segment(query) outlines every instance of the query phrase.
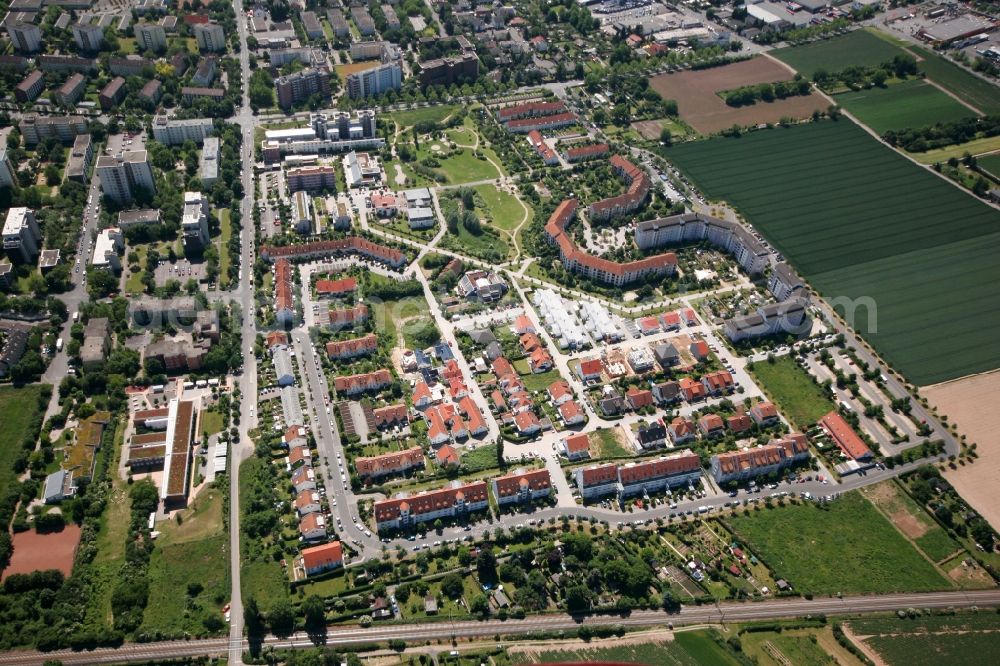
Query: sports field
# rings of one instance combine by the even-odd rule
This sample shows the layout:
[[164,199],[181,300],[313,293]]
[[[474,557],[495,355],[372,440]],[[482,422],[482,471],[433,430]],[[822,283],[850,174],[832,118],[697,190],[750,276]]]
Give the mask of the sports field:
[[799,46],[787,47],[770,51],[771,55],[786,63],[811,80],[817,70],[821,69],[831,73],[840,71],[852,65],[865,66],[874,66],[890,60],[895,56],[905,53],[904,50],[865,30],[856,30],[844,35]]
[[860,120],[881,135],[888,131],[922,127],[941,122],[951,122],[977,115],[973,111],[933,85],[918,79],[911,79],[884,87],[840,94],[834,97],[835,101]]
[[809,502],[792,506],[762,510],[732,517],[727,522],[774,573],[775,578],[784,578],[800,593],[826,594],[845,593],[880,593],[953,589],[952,585],[860,494],[851,491],[823,508]]
[[751,133],[738,138],[718,138],[678,145],[668,150],[668,157],[712,199],[729,201],[744,214],[889,362],[915,384],[926,385],[1000,367],[1000,354],[991,332],[1000,327],[1000,262],[1000,213],[878,143],[851,121],[829,121]]

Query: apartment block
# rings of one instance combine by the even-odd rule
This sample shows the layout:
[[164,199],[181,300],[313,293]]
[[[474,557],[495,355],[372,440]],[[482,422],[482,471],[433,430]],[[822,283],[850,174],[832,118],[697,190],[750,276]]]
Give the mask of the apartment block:
[[122,268],[119,254],[124,248],[124,238],[120,228],[106,228],[99,233],[95,240],[91,266],[95,268],[102,268],[119,274]]
[[156,191],[153,175],[146,150],[124,152],[119,156],[100,156],[97,161],[96,170],[105,196],[120,204],[130,203],[134,198],[137,190],[145,190],[151,193]]
[[134,26],[134,33],[137,47],[140,52],[151,51],[158,53],[165,51],[167,46],[166,32],[164,28],[161,24],[141,22]]
[[331,91],[328,72],[324,70],[311,68],[280,77],[275,82],[279,105],[283,108],[289,108],[295,104],[306,100],[316,94],[326,97],[330,97]]
[[488,507],[488,490],[485,480],[462,484],[456,483],[450,487],[424,492],[407,497],[376,501],[373,510],[378,531],[405,527],[442,518],[453,518],[484,510]]
[[103,111],[109,111],[119,104],[124,99],[126,92],[124,77],[118,76],[108,83],[99,95],[99,103]]
[[198,45],[199,49],[203,51],[217,52],[226,50],[226,40],[223,28],[220,24],[213,22],[201,23],[193,25],[193,32]]
[[102,17],[88,14],[84,14],[72,28],[72,32],[76,45],[80,50],[91,53],[99,51],[105,43],[104,34],[105,27]]
[[0,188],[4,187],[13,188],[17,186],[16,170],[13,164],[9,159],[6,148],[0,148]]
[[75,139],[66,165],[65,176],[67,179],[82,183],[86,183],[87,173],[93,160],[93,148],[90,134],[80,134]]
[[3,247],[8,257],[13,260],[19,260],[24,263],[33,263],[41,251],[42,235],[33,211],[24,207],[9,208],[2,232]]
[[209,225],[208,221],[209,211],[208,199],[201,192],[184,192],[184,205],[182,217],[182,230],[185,249],[199,250],[209,244]]
[[507,505],[528,503],[549,497],[552,487],[550,475],[547,469],[526,472],[516,471],[501,477],[494,478],[491,483],[498,505],[502,507]]
[[38,70],[34,70],[25,77],[15,88],[15,99],[19,102],[24,103],[34,101],[43,91],[45,82],[43,73]]
[[19,129],[27,146],[33,146],[48,138],[54,138],[65,144],[72,143],[77,135],[88,133],[87,121],[84,117],[75,115],[57,116],[41,116],[31,113],[23,116],[19,124]]
[[380,65],[367,70],[350,74],[347,78],[347,90],[350,97],[356,99],[383,94],[391,90],[399,89],[402,84],[402,69],[399,63],[392,62]]
[[81,73],[74,73],[57,89],[52,94],[52,100],[58,104],[65,106],[72,106],[81,98],[85,91],[87,80]]
[[15,50],[21,53],[34,53],[40,51],[42,47],[42,33],[39,27],[28,21],[19,18],[6,22],[6,31]]
[[172,119],[164,115],[156,115],[152,121],[153,139],[165,145],[178,145],[190,140],[197,144],[202,144],[211,133],[213,129],[213,118]]
[[216,137],[207,137],[204,141],[199,163],[199,177],[201,181],[205,186],[210,187],[217,181],[219,172],[220,146],[220,139]]

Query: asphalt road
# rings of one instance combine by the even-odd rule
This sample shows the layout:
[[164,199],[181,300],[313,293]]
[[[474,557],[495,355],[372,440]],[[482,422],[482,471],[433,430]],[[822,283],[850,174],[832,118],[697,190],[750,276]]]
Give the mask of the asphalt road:
[[[613,615],[594,615],[578,618],[564,614],[541,615],[520,620],[461,621],[414,624],[379,624],[366,629],[355,626],[330,628],[323,636],[311,637],[301,632],[286,638],[266,637],[264,644],[278,648],[307,648],[319,645],[331,648],[346,647],[394,639],[427,641],[521,635],[545,631],[550,632],[572,630],[582,625],[593,626],[620,625],[627,628],[638,628],[671,624],[676,627],[709,623],[726,623],[819,615],[843,616],[862,613],[889,612],[912,607],[922,609],[989,607],[1000,605],[1000,590],[899,594],[807,600],[798,598],[751,602],[728,602],[715,605],[685,606],[677,613],[667,614],[661,611],[636,611],[627,616]],[[125,645],[118,648],[101,648],[89,651],[60,651],[52,652],[20,651],[0,653],[0,665],[42,666],[46,660],[58,660],[67,666],[87,664],[118,664],[134,661],[241,653],[249,647],[246,641],[231,644],[227,638]]]

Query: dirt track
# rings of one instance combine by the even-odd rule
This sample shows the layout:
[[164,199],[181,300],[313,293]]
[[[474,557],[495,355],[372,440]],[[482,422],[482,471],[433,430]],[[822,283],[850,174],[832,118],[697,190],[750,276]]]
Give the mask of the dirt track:
[[806,96],[797,96],[771,102],[761,102],[745,107],[729,107],[717,93],[753,84],[791,80],[795,73],[774,59],[762,56],[728,65],[708,69],[660,75],[651,79],[650,84],[663,98],[677,101],[681,118],[692,127],[703,134],[710,134],[736,125],[747,126],[762,123],[775,123],[786,117],[801,119],[809,116],[816,110],[824,110],[829,103],[814,92]]
[[76,549],[80,539],[80,526],[70,524],[59,532],[40,534],[32,530],[15,534],[13,538],[14,552],[9,565],[3,572],[3,578],[15,573],[30,573],[37,570],[58,569],[66,576],[70,575]]

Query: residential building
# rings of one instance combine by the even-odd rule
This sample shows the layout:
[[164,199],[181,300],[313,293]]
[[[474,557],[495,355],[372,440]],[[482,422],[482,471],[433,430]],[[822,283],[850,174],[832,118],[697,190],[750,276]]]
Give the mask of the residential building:
[[208,199],[200,192],[184,192],[184,204],[181,225],[185,250],[197,251],[207,246],[210,240],[209,233],[209,208]]
[[298,103],[302,102],[317,94],[325,98],[329,97],[331,93],[329,77],[329,72],[321,69],[309,68],[291,74],[279,77],[275,82],[277,92],[278,102],[281,107],[287,109]]
[[286,259],[278,259],[274,265],[275,315],[277,322],[281,325],[286,327],[291,325],[295,316],[294,299],[292,288],[292,282],[291,263]]
[[261,256],[266,261],[274,261],[281,258],[312,259],[327,257],[349,255],[361,255],[371,260],[383,263],[394,268],[399,268],[407,262],[407,255],[403,252],[394,248],[387,247],[357,236],[349,236],[343,239],[310,242],[278,247],[264,245],[261,249]]
[[668,217],[641,222],[636,226],[635,245],[644,251],[667,245],[677,245],[687,243],[708,242],[731,254],[740,266],[751,275],[759,275],[768,264],[771,252],[751,233],[740,224],[716,218],[700,213],[686,213]]
[[388,369],[381,369],[376,371],[346,376],[339,376],[335,378],[335,389],[338,395],[351,396],[366,392],[372,392],[387,388],[392,382],[392,376]]
[[374,514],[378,531],[401,528],[442,518],[462,517],[478,511],[485,510],[488,506],[488,492],[485,480],[463,484],[457,482],[450,487],[424,492],[406,497],[376,501],[374,505]]
[[352,151],[343,158],[343,164],[347,186],[351,188],[366,187],[374,185],[381,181],[382,170],[377,155]]
[[851,426],[838,412],[832,411],[820,419],[819,424],[823,430],[841,450],[845,456],[855,461],[867,461],[873,459],[873,453]]
[[772,272],[768,282],[768,288],[778,301],[784,301],[790,299],[800,290],[805,289],[805,284],[788,264],[783,262],[779,262],[773,266]]
[[385,476],[397,474],[404,474],[412,469],[423,468],[425,464],[423,450],[418,445],[403,451],[393,452],[372,457],[359,457],[355,459],[355,469],[358,476],[363,480],[377,479]]
[[680,399],[680,388],[678,382],[671,380],[663,382],[657,383],[652,386],[652,393],[657,402],[662,405],[671,403]]
[[764,427],[777,423],[779,419],[778,413],[776,407],[772,402],[762,401],[753,405],[750,410],[750,416],[757,425]]
[[88,133],[87,118],[77,115],[51,116],[41,116],[33,113],[29,113],[22,116],[18,126],[26,145],[33,146],[48,138],[54,138],[65,144],[71,144],[77,135]]
[[120,229],[112,227],[101,230],[94,242],[94,248],[91,263],[92,267],[110,270],[117,274],[121,272],[121,259],[119,255],[124,249],[124,238]]
[[140,91],[138,96],[140,100],[153,104],[157,104],[162,94],[162,82],[156,79],[154,79],[147,82]]
[[805,436],[799,433],[793,433],[783,438],[758,447],[718,454],[711,458],[711,473],[717,483],[740,482],[778,472],[809,459],[808,442]]
[[194,401],[172,399],[168,406],[168,421],[165,440],[166,448],[163,465],[164,477],[160,490],[160,497],[166,506],[170,507],[183,503],[187,495],[192,444],[194,440],[194,427],[197,420],[197,411]]
[[342,297],[353,294],[357,291],[357,281],[353,276],[334,280],[328,279],[320,279],[316,281],[315,288],[318,298]]
[[100,93],[98,98],[102,111],[110,111],[124,99],[126,93],[125,80],[122,76],[117,76],[108,83]]
[[16,51],[29,54],[40,51],[42,47],[42,33],[40,28],[27,20],[18,18],[10,21],[5,21],[5,27],[10,40]]
[[325,34],[322,26],[315,12],[311,11],[304,11],[300,13],[300,19],[303,27],[308,38],[314,40],[321,40],[325,39]]
[[327,535],[326,528],[326,522],[322,514],[318,513],[310,513],[299,520],[299,531],[302,538],[306,541],[317,541],[325,539]]
[[165,145],[179,145],[189,140],[200,145],[211,133],[213,129],[213,118],[205,118],[175,119],[164,115],[156,115],[152,121],[153,139]]
[[[319,494],[315,491],[306,490],[297,494],[294,503],[297,515],[301,518],[309,514],[318,513],[321,509],[321,499]],[[297,452],[302,449],[296,449]]]
[[589,436],[583,432],[579,434],[571,435],[560,441],[560,448],[563,455],[570,461],[586,459],[590,457],[590,451]]
[[79,73],[74,73],[57,89],[53,91],[51,97],[54,102],[63,106],[73,106],[82,96],[86,89],[87,78]]
[[599,143],[570,147],[563,151],[562,156],[568,163],[572,163],[591,160],[606,156],[610,151],[609,145],[605,143]]
[[305,127],[279,130],[267,130],[261,146],[265,163],[279,163],[283,156],[288,154],[319,155],[342,152],[351,150],[381,147],[386,142],[376,135],[375,111],[369,110],[360,110],[353,113],[345,112],[311,114],[309,125]]
[[202,98],[220,101],[225,97],[225,90],[221,88],[191,87],[181,87],[181,93],[182,99],[186,104]]
[[738,435],[748,431],[753,427],[753,420],[745,414],[736,414],[725,419],[727,429],[734,434]]
[[136,24],[133,29],[137,48],[139,52],[152,51],[156,53],[160,53],[166,50],[167,44],[166,33],[163,25],[155,23],[147,23],[143,21]]
[[275,376],[275,383],[279,386],[290,386],[295,383],[295,377],[293,364],[290,351],[287,347],[282,346],[272,350],[272,359]]
[[326,351],[329,358],[339,360],[349,359],[367,355],[374,353],[378,347],[376,334],[370,333],[362,337],[336,341],[331,341],[326,344]]
[[654,405],[654,398],[651,390],[645,389],[640,389],[634,386],[630,386],[626,393],[626,400],[630,408],[634,411],[650,408]]
[[563,380],[558,380],[550,385],[547,389],[547,394],[556,406],[558,406],[573,399],[575,395],[567,382]]
[[343,566],[343,550],[340,541],[334,541],[327,544],[306,548],[301,551],[300,566],[306,576],[314,576]]
[[9,158],[5,147],[0,147],[0,188],[14,188],[18,186],[17,179],[16,170]]
[[24,207],[9,208],[2,231],[3,247],[9,259],[33,264],[41,251],[42,239],[41,230],[32,210]]
[[621,466],[618,470],[617,494],[620,499],[642,494],[651,494],[674,488],[695,484],[700,478],[702,471],[700,456],[686,449],[674,454],[654,459],[631,463]]
[[220,149],[220,139],[216,137],[207,137],[204,142],[199,161],[199,178],[203,185],[209,188],[213,186],[218,179],[219,171]]
[[735,388],[735,383],[731,374],[728,371],[720,370],[706,374],[702,378],[702,383],[708,395],[717,396],[731,393]]
[[676,416],[667,427],[669,434],[674,445],[678,445],[696,439],[696,428],[693,421],[684,417]]
[[64,72],[66,71],[95,73],[98,68],[98,63],[96,59],[69,55],[40,55],[36,57],[36,61],[38,68],[45,72]]
[[108,318],[93,317],[85,324],[83,343],[80,350],[80,356],[84,369],[90,371],[101,367],[111,349],[112,333]]
[[648,450],[665,447],[667,443],[667,430],[661,419],[657,419],[649,423],[643,422],[638,423],[633,431],[635,440],[641,449]]
[[460,55],[426,61],[420,64],[420,84],[425,87],[439,85],[448,86],[454,83],[471,82],[479,77],[479,61],[474,53],[464,53]]
[[350,35],[350,28],[341,9],[327,9],[327,17],[336,37],[345,37]]
[[402,84],[402,68],[399,62],[390,62],[377,65],[369,69],[347,75],[346,87],[349,97],[356,99],[373,96],[381,95],[391,90],[398,90]]
[[32,70],[15,88],[15,98],[18,102],[23,103],[34,101],[41,93],[44,89],[45,81],[43,72],[39,70]]
[[409,423],[409,410],[406,404],[401,404],[391,405],[374,409],[372,413],[374,417],[376,429],[381,430],[393,427],[406,427]]
[[118,212],[118,228],[124,230],[137,226],[149,226],[161,224],[161,215],[159,209],[136,209]]
[[82,134],[75,137],[74,142],[67,161],[65,173],[65,178],[84,184],[87,182],[88,174],[93,158],[93,150],[91,134]]
[[618,465],[611,463],[606,463],[583,468],[579,468],[574,471],[574,479],[581,496],[584,501],[616,493],[618,484]]
[[202,87],[206,87],[211,85],[215,79],[217,71],[217,58],[214,56],[208,56],[203,58],[199,61],[195,71],[191,78],[191,83],[195,86]]
[[558,155],[545,141],[541,133],[537,130],[531,130],[527,135],[527,140],[529,144],[535,151],[546,165],[555,165],[559,163]]
[[514,120],[505,124],[509,132],[515,133],[526,134],[536,130],[540,132],[552,130],[576,124],[578,120],[577,116],[571,112]]
[[583,424],[586,420],[586,415],[579,403],[574,400],[569,400],[559,405],[557,409],[561,420],[565,426],[570,427],[576,425]]
[[213,52],[226,51],[226,39],[223,28],[221,25],[213,21],[195,24],[192,28],[199,50]]
[[538,102],[524,103],[511,105],[497,109],[496,114],[497,118],[500,123],[506,124],[512,121],[521,119],[542,117],[564,113],[568,110],[563,100],[548,102]]
[[291,223],[296,232],[303,234],[309,234],[313,232],[313,220],[312,199],[306,191],[296,191],[292,197]]
[[781,334],[798,333],[808,324],[806,316],[807,294],[801,297],[796,296],[784,301],[763,306],[758,308],[757,312],[732,318],[725,321],[724,326],[725,333],[731,341],[736,342],[747,339]]
[[336,169],[332,166],[308,166],[286,170],[286,178],[289,192],[297,192],[301,190],[310,191],[327,190],[336,190]]
[[150,75],[153,71],[154,65],[153,61],[134,54],[122,58],[120,57],[108,58],[108,70],[115,75],[124,77]]
[[80,50],[92,53],[99,51],[105,43],[104,34],[105,27],[101,16],[89,14],[82,14],[77,23],[72,26],[72,31],[75,43]]
[[119,156],[99,156],[96,165],[97,174],[99,178],[104,196],[119,204],[127,204],[134,200],[137,190],[143,190],[151,194],[155,193],[156,189],[146,150],[124,152]]
[[496,273],[492,271],[476,270],[467,272],[462,276],[457,287],[460,294],[465,298],[473,298],[485,302],[491,302],[502,298],[508,289],[506,282]]
[[492,483],[493,492],[499,506],[503,507],[512,504],[523,504],[550,497],[552,486],[548,469],[541,469],[527,472],[521,471],[515,471],[501,477],[493,478]]
[[704,438],[712,438],[721,436],[725,434],[725,423],[719,414],[706,414],[699,418],[698,423],[698,428]]

